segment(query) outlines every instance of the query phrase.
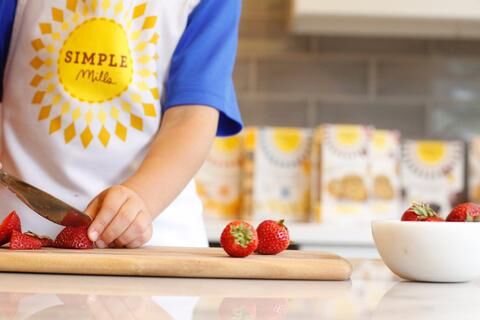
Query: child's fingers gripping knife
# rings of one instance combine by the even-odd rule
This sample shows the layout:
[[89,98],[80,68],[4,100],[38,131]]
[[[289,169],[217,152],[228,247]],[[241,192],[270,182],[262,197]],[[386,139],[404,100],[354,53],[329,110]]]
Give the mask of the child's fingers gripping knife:
[[105,248],[111,246],[133,248],[139,247],[149,241],[152,235],[152,217],[142,199],[138,194],[129,188],[121,185],[117,185],[106,190],[99,195],[91,202],[86,211],[87,214],[94,218],[89,230],[89,238],[96,243],[97,248]]

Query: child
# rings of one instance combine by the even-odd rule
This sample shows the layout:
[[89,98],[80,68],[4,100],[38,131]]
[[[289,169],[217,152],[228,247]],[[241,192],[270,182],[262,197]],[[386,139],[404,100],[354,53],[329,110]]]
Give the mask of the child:
[[[164,1],[142,0],[129,1],[117,0],[9,0],[0,2],[0,73],[3,77],[1,118],[2,150],[0,160],[5,170],[87,212],[94,220],[88,231],[91,239],[101,248],[110,246],[134,248],[144,245],[206,246],[207,242],[201,213],[202,209],[191,180],[205,158],[215,135],[223,136],[238,133],[242,126],[232,82],[241,2],[237,0],[172,0]],[[3,215],[10,209],[17,209],[25,229],[54,236],[61,228],[34,214],[4,190],[0,195]]]

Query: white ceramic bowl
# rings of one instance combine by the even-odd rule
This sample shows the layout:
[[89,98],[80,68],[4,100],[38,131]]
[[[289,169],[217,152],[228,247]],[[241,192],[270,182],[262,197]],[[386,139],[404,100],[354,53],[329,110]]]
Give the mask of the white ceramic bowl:
[[372,231],[376,246],[385,264],[397,275],[407,280],[431,282],[464,282],[480,278],[480,223],[432,222],[409,222],[382,220],[372,222]]

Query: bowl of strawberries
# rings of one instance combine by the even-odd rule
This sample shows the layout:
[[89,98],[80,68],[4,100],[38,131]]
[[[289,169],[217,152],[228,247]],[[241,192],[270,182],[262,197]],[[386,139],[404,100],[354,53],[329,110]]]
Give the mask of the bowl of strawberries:
[[427,204],[421,203],[415,203],[403,213],[401,221],[395,220],[380,220],[372,222],[372,231],[375,244],[382,259],[391,271],[402,278],[413,281],[436,282],[465,282],[480,278],[480,251],[478,247],[480,242],[480,221],[480,205],[473,203],[464,203],[454,207],[444,220],[441,216]]

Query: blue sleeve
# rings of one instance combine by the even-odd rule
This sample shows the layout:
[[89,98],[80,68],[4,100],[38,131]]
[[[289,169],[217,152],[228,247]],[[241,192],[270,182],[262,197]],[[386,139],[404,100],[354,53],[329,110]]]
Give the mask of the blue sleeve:
[[0,2],[0,79],[1,83],[0,88],[0,102],[3,94],[3,78],[5,65],[8,53],[10,40],[15,14],[17,0],[4,0]]
[[241,11],[241,0],[201,0],[189,17],[186,29],[181,38],[172,58],[170,69],[166,84],[163,108],[163,112],[172,107],[182,105],[206,105],[219,110],[220,114],[217,136],[226,136],[238,133],[242,128],[242,121],[235,93],[232,77],[238,41],[238,28]]

